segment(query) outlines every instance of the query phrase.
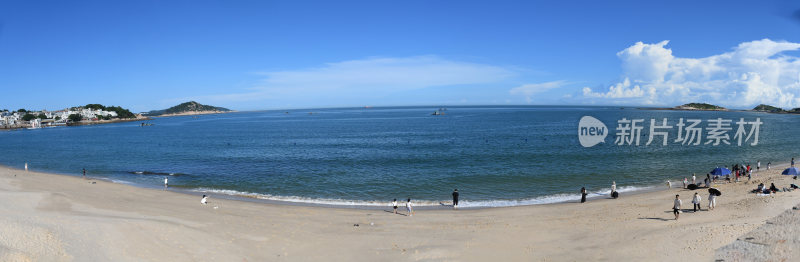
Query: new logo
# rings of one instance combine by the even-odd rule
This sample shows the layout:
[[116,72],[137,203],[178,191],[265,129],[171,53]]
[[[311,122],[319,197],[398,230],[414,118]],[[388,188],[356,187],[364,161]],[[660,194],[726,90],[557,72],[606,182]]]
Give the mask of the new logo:
[[597,119],[593,117],[589,116],[583,116],[580,120],[578,128],[578,136],[580,144],[585,147],[591,147],[605,141],[605,139],[608,134],[608,130],[607,126]]

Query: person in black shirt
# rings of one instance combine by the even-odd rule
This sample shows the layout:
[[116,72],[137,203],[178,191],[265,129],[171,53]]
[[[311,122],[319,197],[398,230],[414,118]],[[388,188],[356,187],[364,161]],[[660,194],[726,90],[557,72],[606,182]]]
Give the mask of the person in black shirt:
[[454,189],[453,194],[452,192],[453,202],[453,208],[456,209],[457,209],[458,205],[459,194],[457,189]]
[[587,202],[586,201],[586,196],[588,195],[586,190],[585,187],[582,187],[581,190],[581,195],[582,195],[581,199],[581,203]]

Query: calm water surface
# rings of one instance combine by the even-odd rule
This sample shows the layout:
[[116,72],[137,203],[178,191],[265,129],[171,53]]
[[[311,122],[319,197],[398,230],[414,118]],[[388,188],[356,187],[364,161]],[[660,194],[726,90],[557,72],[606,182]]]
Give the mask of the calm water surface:
[[[142,186],[161,186],[165,177],[169,177],[171,186],[191,190],[233,194],[250,194],[267,199],[345,205],[384,205],[388,199],[411,197],[431,206],[447,200],[455,187],[460,190],[464,206],[497,206],[548,203],[574,199],[581,186],[603,195],[614,179],[625,193],[698,173],[703,175],[714,167],[739,163],[787,162],[798,153],[800,116],[743,112],[702,112],[625,109],[617,107],[519,107],[449,107],[444,116],[431,116],[436,107],[363,108],[247,112],[213,115],[160,118],[149,121],[153,126],[142,127],[136,122],[103,125],[0,132],[1,164],[19,168],[27,161],[32,169],[78,176],[82,168],[89,170],[89,175]],[[758,146],[690,146],[673,143],[645,146],[650,118],[667,118],[673,127],[680,117],[706,120],[716,118],[754,120],[757,116],[762,122]],[[606,142],[590,148],[581,147],[577,138],[578,120],[585,115],[594,116],[606,124],[612,131]],[[613,145],[616,121],[623,118],[646,120],[640,147]],[[672,128],[669,140],[674,140],[678,128]]]

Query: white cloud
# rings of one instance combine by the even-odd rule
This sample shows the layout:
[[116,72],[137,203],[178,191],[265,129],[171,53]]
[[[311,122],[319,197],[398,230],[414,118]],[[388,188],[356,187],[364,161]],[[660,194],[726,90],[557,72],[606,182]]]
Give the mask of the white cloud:
[[[190,98],[217,103],[268,103],[270,107],[314,106],[370,104],[395,94],[432,87],[473,85],[503,82],[517,75],[518,70],[498,66],[449,60],[434,56],[413,56],[415,57],[392,58],[383,57],[328,63],[318,67],[294,70],[258,72],[265,78],[248,91],[243,92]],[[251,107],[265,107],[256,105]]]
[[666,48],[668,41],[652,44],[637,43],[616,54],[622,62],[623,81],[609,87],[606,91],[596,92],[587,87],[583,89],[583,97],[647,104],[671,105],[689,102],[710,102],[731,107],[749,107],[762,103],[788,108],[800,106],[800,58],[784,53],[800,49],[800,43],[778,42],[767,39],[742,43],[729,52],[702,58],[682,58],[673,56],[671,49]]
[[559,88],[567,83],[564,81],[554,81],[550,82],[541,83],[533,84],[527,84],[516,87],[509,90],[509,93],[513,95],[521,95],[525,97],[527,102],[530,103],[532,102],[532,96],[535,94],[547,91],[551,89]]

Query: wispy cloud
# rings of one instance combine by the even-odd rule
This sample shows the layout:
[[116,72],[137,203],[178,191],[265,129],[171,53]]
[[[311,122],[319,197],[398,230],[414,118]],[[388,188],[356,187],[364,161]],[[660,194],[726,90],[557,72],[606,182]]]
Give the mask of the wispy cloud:
[[255,74],[265,77],[251,88],[242,92],[198,97],[182,98],[206,101],[210,103],[251,103],[264,102],[277,107],[342,105],[353,104],[369,104],[393,95],[434,87],[463,86],[498,83],[508,80],[518,75],[518,71],[510,67],[506,67],[450,60],[435,56],[415,56],[401,58],[379,57],[330,63],[317,67],[294,70],[259,72]]
[[523,95],[528,103],[532,103],[533,99],[532,100],[533,95],[540,93],[545,92],[549,90],[559,88],[568,83],[562,80],[558,80],[560,81],[555,81],[542,83],[530,84],[525,84],[511,89],[509,92],[512,95]]
[[800,107],[800,57],[789,55],[784,52],[800,50],[800,43],[794,43],[764,39],[740,44],[730,52],[702,58],[682,58],[673,56],[671,49],[666,48],[668,41],[651,44],[639,42],[617,53],[622,62],[623,80],[601,91],[595,91],[587,87],[582,90],[584,98],[599,99],[629,103],[669,105],[686,102],[705,101],[733,107],[747,107],[762,103],[783,107]]

